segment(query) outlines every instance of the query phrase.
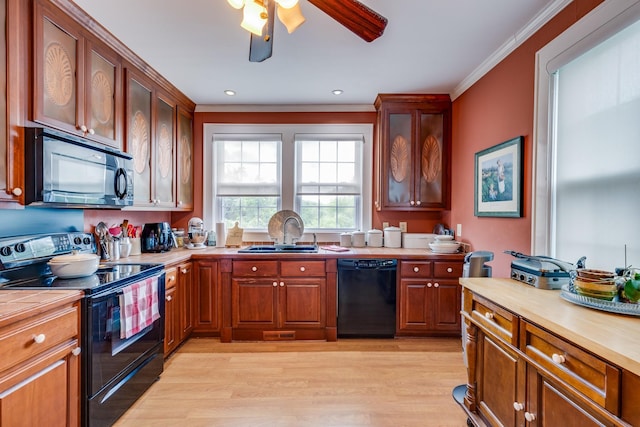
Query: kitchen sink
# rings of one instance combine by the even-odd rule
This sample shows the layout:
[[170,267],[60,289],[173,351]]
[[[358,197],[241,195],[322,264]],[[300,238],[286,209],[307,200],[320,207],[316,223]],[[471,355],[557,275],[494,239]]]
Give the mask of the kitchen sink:
[[248,247],[239,249],[238,252],[241,253],[314,253],[318,252],[318,247],[315,245],[253,245]]

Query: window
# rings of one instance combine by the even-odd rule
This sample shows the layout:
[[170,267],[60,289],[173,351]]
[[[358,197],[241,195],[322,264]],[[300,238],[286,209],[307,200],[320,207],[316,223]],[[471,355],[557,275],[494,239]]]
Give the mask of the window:
[[573,262],[586,255],[588,267],[607,269],[640,264],[640,224],[637,220],[637,213],[640,209],[640,125],[640,45],[640,2],[624,11],[618,5],[605,2],[538,53],[538,89],[535,188],[533,251]]
[[232,135],[220,134],[214,136],[216,205],[216,217],[229,226],[233,226],[236,220],[246,229],[266,229],[271,216],[279,210],[280,198],[281,135]]
[[[284,209],[296,211],[303,220],[305,232],[316,233],[319,241],[338,241],[340,232],[369,229],[371,225],[371,167],[372,125],[231,125],[205,124],[204,129],[205,138],[204,153],[204,226],[211,229],[216,222],[224,222],[227,228],[232,227],[237,221],[244,230],[244,241],[268,241],[268,222],[273,214]],[[313,239],[309,236],[303,236],[305,242]]]
[[362,135],[342,136],[318,135],[295,135],[296,168],[295,185],[296,190],[295,207],[305,222],[305,226],[315,229],[342,230],[357,230],[361,225],[358,220],[361,208],[362,178]]

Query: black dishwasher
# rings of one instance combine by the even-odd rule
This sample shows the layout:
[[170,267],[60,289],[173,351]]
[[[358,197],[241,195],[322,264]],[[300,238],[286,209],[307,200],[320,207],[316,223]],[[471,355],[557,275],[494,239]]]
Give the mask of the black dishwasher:
[[397,260],[393,259],[338,259],[338,304],[337,336],[344,338],[393,338],[396,330],[396,282]]

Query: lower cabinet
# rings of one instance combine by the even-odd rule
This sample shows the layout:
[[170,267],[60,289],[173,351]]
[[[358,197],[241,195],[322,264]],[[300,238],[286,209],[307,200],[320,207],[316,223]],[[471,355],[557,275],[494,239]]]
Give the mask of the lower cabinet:
[[164,352],[165,358],[187,339],[193,330],[194,326],[194,317],[193,313],[194,309],[194,293],[192,277],[192,262],[187,262],[166,268],[165,287],[165,329]]
[[276,340],[299,339],[326,339],[326,269],[324,260],[292,260],[288,261],[266,260],[234,260],[232,264],[231,287],[231,325],[233,339],[255,339]]
[[639,420],[621,419],[621,391],[622,371],[617,367],[562,338],[533,324],[522,318],[465,289],[463,296],[463,314],[466,332],[463,337],[467,359],[468,380],[464,406],[470,415],[490,426],[546,426],[550,427],[619,426],[633,425]]
[[79,301],[9,325],[0,329],[0,426],[80,426],[80,392]]
[[221,288],[218,277],[218,261],[199,260],[193,262],[192,268],[193,300],[193,319],[194,323],[192,331],[197,334],[211,336],[220,335],[222,320],[222,307]]
[[460,287],[457,280],[462,274],[462,261],[426,261],[400,260],[399,297],[397,331],[397,336],[452,335],[460,335],[461,322],[460,317]]

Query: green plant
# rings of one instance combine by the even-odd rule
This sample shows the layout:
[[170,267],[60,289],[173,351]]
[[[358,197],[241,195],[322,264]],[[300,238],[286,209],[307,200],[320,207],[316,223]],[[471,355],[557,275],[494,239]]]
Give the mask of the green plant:
[[632,272],[628,269],[628,275],[625,282],[624,288],[624,292],[628,300],[632,302],[636,302],[640,301],[640,273],[636,271],[637,272]]

